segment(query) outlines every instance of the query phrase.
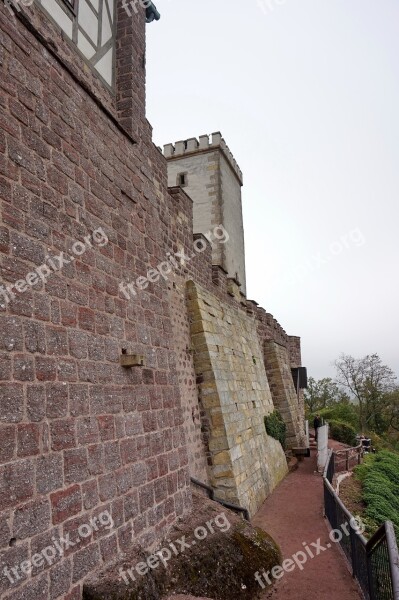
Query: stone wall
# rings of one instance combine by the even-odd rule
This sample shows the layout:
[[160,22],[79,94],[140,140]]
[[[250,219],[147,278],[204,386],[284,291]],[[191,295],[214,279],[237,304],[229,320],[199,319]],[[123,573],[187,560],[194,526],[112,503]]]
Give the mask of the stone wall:
[[[243,456],[232,455],[231,467],[238,481],[236,500],[254,510],[282,474],[281,447],[265,435],[261,415],[272,408],[254,331],[254,311],[220,265],[212,265],[213,246],[193,233],[193,203],[181,188],[168,189],[166,160],[151,141],[151,128],[145,118],[145,9],[130,16],[118,5],[115,96],[103,86],[71,46],[35,4],[13,17],[0,2],[0,217],[0,281],[13,290],[0,292],[0,596],[6,600],[58,599],[79,600],[85,576],[138,542],[147,548],[159,540],[178,518],[192,509],[189,474],[205,480],[213,477],[208,414],[199,399],[185,283],[191,279],[212,295],[214,306],[223,306],[248,334],[248,356],[260,357],[251,379],[262,381],[261,388],[248,389],[248,407],[243,404],[245,431],[234,434],[235,420],[224,412],[229,439],[241,436]],[[78,528],[105,511],[112,516],[114,528],[96,530],[50,564],[33,565],[32,579],[18,567],[42,550],[68,534],[76,543]],[[137,279],[181,250],[189,256],[172,275],[149,282],[141,289]],[[62,254],[73,259],[44,279],[22,287],[26,275]],[[125,369],[120,364],[122,351],[144,356],[145,366]],[[258,452],[259,462],[251,463],[250,477],[243,477],[246,456]],[[88,244],[81,256],[71,256],[75,242]],[[102,230],[106,244],[95,243],[92,232]],[[237,363],[237,387],[242,377],[242,361]],[[12,582],[3,570],[17,568]],[[221,335],[226,336],[229,324],[223,324]],[[277,325],[270,335],[279,337]],[[267,460],[259,454],[265,447]],[[134,294],[126,286],[134,284]],[[246,331],[243,323],[253,323]]]
[[199,388],[199,397],[204,410],[207,429],[211,485],[216,489],[219,497],[246,507],[253,515],[268,495],[287,472],[287,462],[281,445],[265,433],[264,417],[274,411],[273,403],[265,370],[255,322],[242,311],[232,308],[192,282],[188,283],[189,310],[191,319],[191,332],[194,350],[194,362]]
[[[287,346],[291,368],[297,368],[302,366],[301,345],[301,338],[296,336],[288,336],[288,344]],[[299,403],[299,414],[301,419],[304,420],[305,410],[305,398],[303,389],[299,389],[298,395]],[[306,442],[307,445],[307,439]]]
[[301,389],[298,394],[294,386],[291,369],[301,366],[301,352],[300,337],[288,336],[276,319],[253,301],[249,301],[250,311],[256,316],[258,334],[263,350],[264,362],[272,394],[274,406],[280,411],[287,426],[287,448],[306,448],[307,444],[304,434],[304,395]]
[[[181,396],[183,400],[186,430],[191,430],[189,436],[194,445],[190,451],[190,474],[202,478],[197,473],[204,473],[204,463],[201,457],[201,451],[205,451],[208,464],[208,481],[213,481],[212,453],[208,447],[212,433],[212,424],[201,391],[202,375],[197,373],[198,389],[196,393],[183,382],[190,382],[195,374],[195,345],[188,334],[193,316],[183,312],[183,304],[181,298],[184,288],[184,282],[193,280],[222,305],[227,305],[234,315],[234,322],[248,316],[251,323],[255,323],[263,364],[267,364],[265,353],[266,342],[275,342],[282,347],[282,354],[278,360],[275,373],[270,372],[270,383],[273,405],[277,408],[284,406],[283,415],[289,430],[293,431],[289,441],[291,447],[305,447],[306,442],[303,438],[304,420],[303,402],[298,403],[290,369],[300,365],[300,338],[287,335],[276,319],[253,301],[248,301],[242,295],[236,283],[228,277],[225,271],[219,267],[211,265],[212,249],[210,245],[204,253],[196,256],[179,271],[179,277],[174,277],[175,295],[173,302],[179,306],[178,319],[180,324],[178,330],[179,337],[185,330],[185,339],[181,341],[181,360],[184,364],[184,376],[179,376]],[[175,225],[171,232],[170,244],[184,248],[185,254],[192,256],[193,240],[189,235],[192,212],[191,208],[192,202],[182,188],[172,188],[170,197],[169,210],[172,216],[171,221]],[[235,371],[231,370],[229,376],[231,381],[237,380]],[[195,418],[197,406],[200,412],[201,420]],[[180,297],[179,301],[176,296],[176,289]]]
[[[152,283],[130,300],[120,291],[119,283],[132,281],[166,257],[165,230],[170,227],[167,201],[166,163],[152,143],[144,112],[144,9],[125,22],[125,10],[119,14],[118,85],[116,99],[100,84],[58,32],[35,6],[29,9],[29,28],[0,3],[0,104],[1,281],[9,287],[61,252],[71,257],[71,245],[90,236],[92,247],[48,278],[44,285],[40,280],[8,302],[3,293],[0,310],[0,596],[5,599],[80,598],[82,582],[88,572],[117,556],[134,542],[148,546],[163,535],[171,523],[191,508],[188,462],[167,287],[164,281]],[[76,542],[78,527],[106,510],[114,520],[113,530],[100,529],[51,563],[34,567],[31,580],[18,566],[68,533]],[[124,369],[119,363],[122,349],[145,356],[145,368]],[[92,234],[101,227],[109,242],[102,246],[92,242]],[[3,567],[18,568],[10,581]]]
[[164,154],[168,162],[168,181],[170,186],[180,185],[180,175],[184,174],[186,179],[184,189],[193,201],[193,232],[205,234],[216,225],[222,224],[228,232],[230,237],[230,242],[227,247],[217,246],[213,248],[212,257],[213,264],[221,267],[233,278],[237,279],[241,285],[241,291],[245,295],[246,289],[244,234],[242,208],[241,188],[243,183],[242,173],[220,133],[213,133],[211,141],[207,135],[199,136],[199,142],[196,138],[165,145]]
[[294,386],[289,357],[287,348],[272,340],[265,342],[264,348],[265,364],[266,370],[272,393],[274,405],[280,412],[287,426],[287,448],[305,448],[305,440],[304,423],[301,404]]
[[190,325],[187,315],[187,306],[185,290],[185,278],[175,277],[169,291],[169,300],[171,308],[171,316],[174,348],[176,355],[176,367],[178,375],[178,383],[182,400],[182,414],[184,423],[190,475],[203,482],[208,484],[207,459],[207,448],[203,432],[203,416],[201,412],[201,404],[198,397],[196,375],[193,360],[193,354],[194,350],[191,342]]
[[245,244],[244,237],[241,188],[238,182],[235,171],[231,167],[229,162],[222,153],[219,166],[220,170],[222,211],[223,217],[222,222],[229,234],[230,238],[230,243],[228,249],[225,254],[225,268],[228,274],[237,280],[241,287],[240,291],[246,296]]
[[[179,186],[178,175],[185,172],[187,184],[183,189],[189,194],[193,201],[193,233],[205,233],[213,226],[220,224],[222,220],[221,206],[219,204],[219,193],[220,183],[218,173],[218,167],[219,159],[217,151],[213,150],[193,155],[191,154],[182,156],[177,160],[169,162],[168,171],[168,183],[170,187]],[[221,253],[218,253],[214,255],[214,264],[223,264],[223,257]]]

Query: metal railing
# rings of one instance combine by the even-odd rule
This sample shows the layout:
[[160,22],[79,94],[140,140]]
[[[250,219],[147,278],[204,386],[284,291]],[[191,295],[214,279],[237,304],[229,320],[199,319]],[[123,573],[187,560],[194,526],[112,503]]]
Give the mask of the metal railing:
[[364,455],[364,448],[361,443],[357,446],[334,451],[334,467],[335,473],[342,471],[349,471],[353,469],[356,465],[360,464]]
[[341,547],[352,567],[353,576],[358,581],[366,600],[399,600],[399,554],[393,524],[387,520],[372,537],[368,540],[349,525],[354,519],[353,515],[348,511],[335,491],[333,485],[334,476],[336,472],[336,454],[330,450],[324,473],[324,493],[325,515],[328,519],[332,528],[337,529],[342,528],[350,534],[342,537],[340,543]]

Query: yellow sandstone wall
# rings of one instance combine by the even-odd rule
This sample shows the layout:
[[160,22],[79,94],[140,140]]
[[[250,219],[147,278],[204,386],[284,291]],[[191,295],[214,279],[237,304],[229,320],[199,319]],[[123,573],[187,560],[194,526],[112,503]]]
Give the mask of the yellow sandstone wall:
[[294,386],[290,365],[290,359],[288,349],[275,341],[265,342],[264,350],[265,365],[275,407],[279,410],[287,426],[287,438],[286,442],[288,448],[302,448],[306,447],[304,427],[303,406],[303,395],[298,396]]
[[274,408],[257,331],[256,319],[225,303],[190,280],[187,284],[188,306],[190,318],[194,363],[200,403],[203,413],[202,425],[208,448],[208,468],[210,484],[215,488],[219,497],[245,507],[253,514],[287,472],[287,463],[281,444],[266,434],[264,423],[264,416],[271,413]]

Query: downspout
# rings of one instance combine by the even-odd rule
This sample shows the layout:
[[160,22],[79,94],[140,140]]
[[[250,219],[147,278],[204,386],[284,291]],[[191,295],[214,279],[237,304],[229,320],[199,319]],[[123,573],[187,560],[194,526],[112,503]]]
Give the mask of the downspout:
[[215,490],[211,487],[192,477],[190,477],[191,482],[200,487],[208,492],[208,497],[212,500],[220,504],[226,508],[233,510],[233,511],[242,513],[244,517],[247,521],[250,521],[249,511],[245,508],[235,505],[221,499],[215,498]]
[[149,6],[146,7],[146,23],[150,23],[155,20],[157,21],[160,20],[161,15],[160,14],[153,3],[154,2],[150,2]]

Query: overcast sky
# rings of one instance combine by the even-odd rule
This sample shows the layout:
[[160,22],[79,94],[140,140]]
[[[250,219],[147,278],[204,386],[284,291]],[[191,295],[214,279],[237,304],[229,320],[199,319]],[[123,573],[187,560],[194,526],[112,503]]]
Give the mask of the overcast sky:
[[398,328],[399,154],[399,0],[172,0],[155,0],[162,20],[148,25],[148,117],[154,128],[154,141],[159,145],[220,130],[244,173],[243,201],[248,297],[255,300],[275,316],[290,335],[301,335],[303,359],[310,375],[318,378],[335,375],[331,363],[343,352],[359,357],[376,352],[399,375]]

